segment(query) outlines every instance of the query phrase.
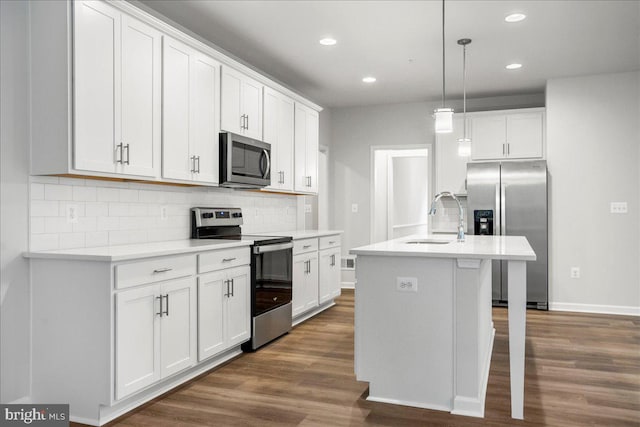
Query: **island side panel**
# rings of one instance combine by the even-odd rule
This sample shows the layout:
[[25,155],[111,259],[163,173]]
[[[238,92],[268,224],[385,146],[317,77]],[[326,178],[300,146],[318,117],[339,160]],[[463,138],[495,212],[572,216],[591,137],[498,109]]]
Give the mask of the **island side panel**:
[[525,357],[526,308],[526,262],[510,260],[508,263],[508,313],[509,335],[510,378],[511,392],[511,414],[513,419],[523,419],[524,395]]
[[[453,281],[454,259],[394,256],[373,256],[359,255],[357,263],[357,279],[355,309],[355,328],[356,338],[355,359],[357,380],[370,382],[369,399],[413,406],[442,410],[450,410],[453,396]],[[410,282],[413,278],[417,281],[417,289],[409,290],[412,286],[399,286],[399,282]]]

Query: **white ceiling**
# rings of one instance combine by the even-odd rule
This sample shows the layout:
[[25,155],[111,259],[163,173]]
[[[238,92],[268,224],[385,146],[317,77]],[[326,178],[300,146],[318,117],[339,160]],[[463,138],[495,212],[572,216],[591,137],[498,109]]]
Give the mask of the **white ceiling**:
[[[262,1],[142,0],[143,3],[275,78],[294,90],[325,107],[363,105],[440,99],[441,93],[441,1]],[[447,97],[461,98],[462,48],[455,43],[460,37],[474,39],[467,51],[467,94],[471,97],[480,97],[543,92],[547,78],[636,70],[640,69],[640,1],[567,1],[528,1],[448,0],[446,6]],[[503,21],[506,15],[516,11],[527,14],[526,21],[510,24]],[[330,47],[319,46],[318,40],[328,34],[337,39],[338,45]],[[503,66],[513,62],[523,63],[521,70],[508,71]],[[366,74],[378,78],[376,83],[368,85],[360,81]]]

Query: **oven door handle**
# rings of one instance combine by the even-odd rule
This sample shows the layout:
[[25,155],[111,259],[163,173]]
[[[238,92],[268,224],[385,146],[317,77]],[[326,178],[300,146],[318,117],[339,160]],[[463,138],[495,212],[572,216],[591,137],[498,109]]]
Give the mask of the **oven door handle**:
[[293,248],[293,244],[294,243],[290,242],[288,243],[276,244],[260,246],[256,246],[252,249],[254,254],[259,254],[277,251]]

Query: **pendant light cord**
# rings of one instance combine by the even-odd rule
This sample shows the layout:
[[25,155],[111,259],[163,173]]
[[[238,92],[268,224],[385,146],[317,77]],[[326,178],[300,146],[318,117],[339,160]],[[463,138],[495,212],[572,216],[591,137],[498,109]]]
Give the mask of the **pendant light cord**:
[[442,0],[442,107],[445,108],[445,0]]

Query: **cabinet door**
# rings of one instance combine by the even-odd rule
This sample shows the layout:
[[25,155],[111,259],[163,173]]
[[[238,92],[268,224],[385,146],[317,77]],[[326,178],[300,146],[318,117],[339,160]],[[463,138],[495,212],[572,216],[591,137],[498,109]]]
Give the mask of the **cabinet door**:
[[230,294],[226,301],[227,317],[226,315],[227,335],[227,348],[245,341],[250,338],[251,333],[250,320],[251,315],[250,306],[250,267],[246,266],[228,270],[228,280],[230,280]]
[[121,131],[120,140],[124,148],[121,173],[154,177],[159,173],[159,166],[156,161],[156,150],[160,150],[161,94],[161,34],[149,26],[126,15],[122,15],[122,41],[121,70],[122,86],[121,109]]
[[471,148],[473,160],[494,159],[499,159],[504,157],[506,153],[506,128],[505,117],[502,113],[498,115],[484,115],[471,118],[472,127],[472,139]]
[[329,249],[319,251],[319,305],[331,299],[333,287],[331,283],[332,277],[332,250]]
[[306,285],[305,285],[307,273],[307,266],[308,266],[306,254],[302,254],[293,256],[293,267],[292,312],[293,317],[305,311],[306,299]]
[[251,138],[261,140],[263,131],[262,124],[263,120],[262,115],[262,85],[256,81],[246,77],[242,83],[242,91],[241,108],[246,117],[244,134]]
[[171,281],[162,285],[160,292],[163,299],[163,313],[161,319],[161,379],[192,366],[196,361],[196,293],[195,278],[190,278]]
[[74,88],[74,169],[103,172],[115,172],[116,163],[116,143],[116,132],[120,125],[116,109],[119,102],[121,81],[119,72],[120,66],[119,54],[120,44],[120,13],[106,3],[91,1],[76,1],[74,5]]
[[307,192],[309,188],[306,169],[307,164],[306,159],[306,154],[307,146],[306,142],[307,134],[307,114],[306,110],[303,106],[296,104],[295,109],[295,123],[294,134],[295,146],[294,177],[295,175],[294,187],[295,191],[303,192]]
[[189,155],[190,83],[191,75],[190,71],[192,50],[183,44],[165,36],[163,44],[163,121],[162,176],[168,178],[190,180],[193,167],[193,162]]
[[161,370],[160,353],[160,317],[159,286],[147,286],[145,287],[116,293],[115,334],[115,341],[116,401],[147,386],[152,384],[160,379]]
[[331,298],[338,298],[341,294],[341,252],[340,248],[335,248],[332,252],[329,267],[330,265],[330,277],[329,282],[330,284]]
[[307,256],[309,261],[308,270],[305,281],[305,311],[309,310],[318,306],[319,304],[319,261],[318,252],[314,252],[307,254]]
[[318,193],[318,162],[319,140],[319,114],[315,111],[307,111],[307,126],[306,130],[307,134],[305,155],[306,159],[306,173],[309,178],[309,186],[307,191],[314,193]]
[[294,121],[294,102],[289,98],[269,88],[265,87],[263,97],[264,97],[263,122],[263,140],[271,145],[271,184],[268,188],[272,190],[285,190],[289,191],[293,190],[293,163]]
[[264,107],[263,110],[263,141],[271,144],[271,185],[266,188],[271,189],[279,189],[281,184],[281,175],[279,167],[279,152],[278,135],[279,131],[278,127],[279,111],[278,113],[279,101],[279,94],[275,91],[265,86],[263,96]]
[[196,167],[197,173],[194,174],[194,180],[211,183],[219,183],[219,95],[218,91],[219,85],[219,74],[220,64],[209,57],[199,53],[194,55],[192,63],[192,76],[191,95],[192,103],[191,116],[191,143],[190,156],[196,156]]
[[243,131],[244,122],[242,116],[244,114],[241,109],[241,97],[242,79],[240,74],[227,67],[223,66],[221,74],[221,130],[241,134]]
[[506,115],[506,130],[507,128],[506,140],[508,147],[507,153],[509,158],[541,158],[543,154],[543,137],[544,133],[543,116],[542,112],[512,114]]
[[201,276],[198,280],[198,359],[201,361],[220,352],[225,349],[225,339],[224,335],[225,317],[225,313],[223,308],[226,302],[226,276],[224,272],[215,272],[213,273]]
[[[453,126],[454,132],[447,134],[436,134],[436,150],[435,154],[436,160],[436,194],[447,190],[456,194],[466,194],[465,182],[466,176],[466,167],[469,157],[458,155],[458,139],[463,137],[463,117],[454,117]],[[467,128],[468,134],[470,136],[470,127]],[[468,119],[468,126],[470,121]]]

